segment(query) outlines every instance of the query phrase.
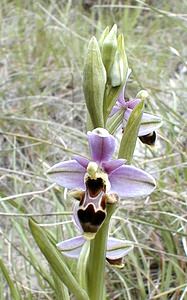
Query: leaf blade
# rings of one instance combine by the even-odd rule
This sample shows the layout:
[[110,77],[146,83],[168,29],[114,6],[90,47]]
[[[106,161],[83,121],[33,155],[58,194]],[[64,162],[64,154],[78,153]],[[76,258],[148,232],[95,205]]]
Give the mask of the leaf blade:
[[125,159],[130,163],[132,159],[136,144],[136,142],[140,125],[141,124],[142,114],[143,116],[144,103],[142,100],[133,110],[129,118],[122,137],[119,150],[118,158],[122,158]]
[[86,293],[79,285],[75,278],[69,270],[69,269],[65,263],[62,259],[59,252],[58,251],[50,241],[45,230],[39,226],[31,219],[29,219],[29,226],[31,230],[31,232],[35,240],[41,251],[49,263],[51,267],[58,276],[59,278],[68,288],[76,297],[76,299],[81,300],[88,300],[88,297]]

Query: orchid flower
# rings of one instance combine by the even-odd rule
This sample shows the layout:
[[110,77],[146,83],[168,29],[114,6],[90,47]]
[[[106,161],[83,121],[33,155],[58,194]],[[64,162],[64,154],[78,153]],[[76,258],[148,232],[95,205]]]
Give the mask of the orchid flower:
[[[138,136],[143,143],[150,145],[154,145],[156,139],[156,135],[155,130],[159,128],[161,125],[161,119],[157,116],[147,113],[143,113],[143,114],[138,134]],[[125,123],[127,122],[132,112],[132,111],[136,106],[138,104],[142,101],[139,98],[131,99],[124,98],[124,94],[125,86],[124,86],[117,100],[116,104],[113,108],[111,112],[110,117],[114,115],[118,112],[120,111],[124,111],[124,115],[123,119]]]
[[108,133],[107,129],[97,128],[87,133],[91,159],[81,156],[74,156],[72,160],[60,162],[56,164],[48,170],[48,174],[54,182],[65,188],[72,189],[77,189],[71,194],[80,201],[78,209],[76,213],[81,224],[82,228],[85,233],[96,233],[106,218],[107,212],[106,208],[107,204],[116,202],[118,197],[124,198],[133,197],[139,197],[149,195],[155,188],[155,181],[153,177],[146,172],[133,166],[125,165],[125,160],[121,159],[112,159],[116,146],[116,141],[114,137]]
[[[106,260],[112,265],[118,267],[123,267],[122,261],[124,256],[126,256],[134,247],[131,241],[126,240],[122,240],[111,237],[109,237],[107,241],[106,252]],[[60,242],[56,245],[57,247],[66,257],[78,259],[84,244],[87,240],[84,235],[80,235]],[[77,214],[78,208],[76,203],[74,210],[73,220],[79,231],[83,234],[84,232],[83,233],[82,227]]]

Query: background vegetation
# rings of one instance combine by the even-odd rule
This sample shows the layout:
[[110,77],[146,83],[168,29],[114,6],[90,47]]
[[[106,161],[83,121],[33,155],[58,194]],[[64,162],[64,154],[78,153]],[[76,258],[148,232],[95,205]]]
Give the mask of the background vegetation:
[[0,154],[1,158],[0,163],[0,257],[0,299],[61,299],[54,284],[55,278],[37,247],[28,229],[28,217],[32,216],[43,226],[49,230],[57,241],[76,235],[71,220],[72,199],[66,200],[68,192],[53,185],[44,174],[47,168],[60,160],[67,160],[75,153],[88,154],[86,143],[85,112],[82,89],[82,72],[85,53],[88,41],[93,34],[98,37],[107,25],[117,24],[120,32],[124,33],[129,64],[133,71],[126,94],[133,98],[140,89],[147,89],[150,95],[146,110],[162,116],[164,124],[159,131],[156,146],[151,148],[138,142],[133,164],[147,170],[157,178],[158,188],[148,199],[133,201],[128,199],[121,204],[112,221],[111,232],[117,237],[129,239],[134,243],[135,249],[125,260],[125,267],[121,270],[113,269],[108,265],[106,274],[108,299],[130,300],[139,299],[169,299],[178,300],[187,299],[187,221],[186,217],[187,195],[185,191],[187,178],[186,163],[186,141],[187,69],[186,61],[187,49],[187,1],[167,1],[157,0],[144,1],[57,1],[47,1],[1,0],[0,22],[1,26],[0,51]]

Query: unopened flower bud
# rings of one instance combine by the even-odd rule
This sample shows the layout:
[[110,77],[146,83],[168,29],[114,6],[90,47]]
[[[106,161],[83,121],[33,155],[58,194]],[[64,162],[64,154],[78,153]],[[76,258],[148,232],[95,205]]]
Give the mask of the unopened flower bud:
[[136,98],[143,100],[147,99],[149,96],[148,92],[145,90],[141,90],[141,92],[140,90],[136,96]]
[[114,87],[120,86],[123,81],[123,62],[118,51],[117,51],[115,56],[113,66],[112,64],[111,70],[109,75],[111,83],[111,86]]
[[101,55],[98,43],[94,36],[89,43],[88,50],[85,62],[84,70],[83,75],[83,89],[86,103],[89,114],[94,128],[99,127],[104,127],[103,110],[103,102],[106,80],[106,72],[103,64]]
[[103,43],[106,37],[109,33],[110,30],[109,27],[108,25],[102,33],[99,40],[99,46],[102,52],[102,49]]
[[115,54],[117,49],[117,25],[115,24],[112,28],[108,34],[105,38],[103,42],[102,49],[102,59],[107,73],[107,77],[108,77],[110,69],[114,61]]

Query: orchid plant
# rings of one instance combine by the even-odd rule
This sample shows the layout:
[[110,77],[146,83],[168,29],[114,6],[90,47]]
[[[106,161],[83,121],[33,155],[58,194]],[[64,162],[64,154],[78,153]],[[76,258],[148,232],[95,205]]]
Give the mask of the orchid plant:
[[[69,195],[75,199],[73,214],[74,223],[78,228],[80,235],[57,243],[54,249],[54,243],[48,232],[45,238],[42,229],[30,222],[31,231],[41,250],[56,273],[69,290],[74,293],[77,299],[105,300],[105,289],[104,276],[106,259],[112,265],[123,267],[122,258],[133,250],[133,244],[126,239],[120,240],[110,235],[109,230],[110,221],[121,199],[146,197],[154,191],[156,185],[155,180],[150,174],[130,164],[132,159],[137,137],[142,138],[143,143],[154,144],[156,135],[154,131],[162,125],[160,118],[144,112],[144,102],[147,97],[146,91],[141,92],[133,99],[127,99],[124,95],[127,82],[130,72],[125,51],[123,34],[117,37],[117,28],[115,24],[110,31],[107,26],[98,42],[95,37],[90,40],[83,73],[83,87],[88,116],[87,121],[88,130],[87,134],[90,157],[75,155],[69,160],[57,163],[48,170],[47,174],[53,182],[62,187],[70,190]],[[76,278],[68,269],[63,257],[67,257],[77,259],[78,274]],[[123,123],[123,131],[121,135],[121,141],[118,145],[114,133]],[[65,293],[65,299],[69,299],[69,294]],[[150,143],[147,138],[153,136]],[[56,260],[54,264],[52,252]],[[62,255],[58,256],[60,251]]]

